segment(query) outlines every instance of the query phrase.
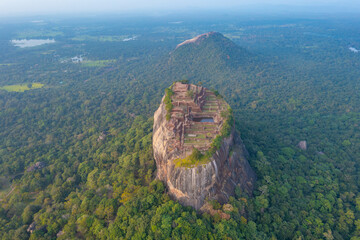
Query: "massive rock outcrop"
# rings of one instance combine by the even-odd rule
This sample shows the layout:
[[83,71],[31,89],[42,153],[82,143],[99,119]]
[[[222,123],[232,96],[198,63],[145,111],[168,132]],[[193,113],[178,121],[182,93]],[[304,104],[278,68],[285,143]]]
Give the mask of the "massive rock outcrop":
[[[215,199],[224,204],[234,192],[236,186],[251,194],[256,176],[245,157],[246,150],[239,136],[234,129],[234,123],[231,110],[226,102],[219,96],[203,87],[177,82],[166,91],[168,96],[164,96],[158,109],[154,115],[153,138],[153,147],[157,168],[157,178],[165,182],[170,195],[184,205],[200,209],[206,200]],[[197,154],[197,158],[192,155]]]
[[205,33],[197,36],[191,39],[189,39],[181,43],[176,46],[176,49],[180,47],[181,46],[192,43],[198,44],[203,40],[207,38],[209,38],[209,36],[215,35],[219,35],[223,36],[219,33],[215,32],[207,32],[209,33]]

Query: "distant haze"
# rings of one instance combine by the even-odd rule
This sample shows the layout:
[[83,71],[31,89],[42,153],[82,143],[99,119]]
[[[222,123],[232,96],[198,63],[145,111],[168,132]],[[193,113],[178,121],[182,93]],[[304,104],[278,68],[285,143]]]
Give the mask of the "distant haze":
[[266,0],[224,0],[220,1],[216,0],[171,0],[135,0],[131,1],[127,0],[60,0],[0,0],[0,16],[17,14],[16,15],[22,14],[27,15],[33,14],[60,13],[73,13],[128,12],[133,12],[140,11],[145,12],[183,10],[205,10],[222,9],[243,10],[247,8],[257,9],[261,11],[268,10],[272,7],[284,9],[284,7],[293,10],[297,7],[305,11],[315,8],[330,11],[359,11],[360,7],[360,2],[353,0],[274,0],[270,1]]

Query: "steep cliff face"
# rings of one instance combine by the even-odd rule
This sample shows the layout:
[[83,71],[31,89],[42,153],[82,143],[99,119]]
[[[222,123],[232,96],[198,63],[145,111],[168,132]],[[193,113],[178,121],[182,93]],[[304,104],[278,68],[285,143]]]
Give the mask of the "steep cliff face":
[[[154,155],[157,166],[157,178],[165,182],[167,186],[170,195],[184,205],[200,209],[204,203],[206,199],[215,199],[224,204],[234,192],[237,185],[245,191],[251,194],[253,186],[256,176],[245,157],[246,155],[246,150],[239,136],[234,130],[233,125],[229,135],[223,138],[219,148],[209,157],[207,161],[196,164],[184,166],[175,163],[180,159],[183,159],[190,155],[192,148],[198,148],[203,152],[210,148],[211,143],[215,137],[219,134],[224,124],[224,120],[220,115],[222,108],[225,104],[212,98],[211,92],[204,88],[186,84],[177,83],[173,88],[175,95],[172,99],[174,107],[171,111],[171,116],[170,120],[165,119],[168,112],[163,98],[161,103],[154,115],[153,138],[153,145]],[[196,99],[202,92],[207,100],[201,104]],[[181,91],[186,92],[193,91],[196,95],[191,97],[181,95]],[[200,115],[204,119],[213,119],[213,123],[198,121]],[[208,107],[207,102],[213,106],[212,111],[207,111]],[[192,105],[194,102],[200,106],[197,111],[194,110],[197,105]]]

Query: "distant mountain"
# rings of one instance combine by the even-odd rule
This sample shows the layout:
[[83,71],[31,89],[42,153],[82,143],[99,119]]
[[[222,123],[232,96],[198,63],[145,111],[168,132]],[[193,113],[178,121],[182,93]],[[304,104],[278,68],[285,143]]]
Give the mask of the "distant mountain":
[[188,78],[189,80],[217,83],[223,79],[229,79],[236,73],[249,72],[246,70],[252,67],[256,61],[256,55],[239,46],[218,32],[209,32],[185,41],[177,45],[175,49],[171,52],[167,63],[167,67],[174,77],[174,81],[180,78]]
[[179,44],[176,48],[170,55],[170,64],[187,63],[196,66],[200,65],[209,64],[208,66],[218,67],[222,66],[237,67],[249,61],[254,56],[245,49],[237,45],[229,39],[225,37],[220,33],[216,32],[211,32],[202,34],[191,39],[185,41]]

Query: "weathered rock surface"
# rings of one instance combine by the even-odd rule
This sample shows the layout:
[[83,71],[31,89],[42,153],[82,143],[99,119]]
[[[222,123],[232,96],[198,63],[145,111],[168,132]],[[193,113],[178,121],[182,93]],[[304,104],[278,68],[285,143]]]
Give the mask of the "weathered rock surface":
[[297,146],[301,149],[306,151],[307,149],[307,142],[305,141],[300,141]]
[[[184,107],[184,122],[174,117],[179,115],[179,112],[173,113],[171,119],[167,122],[166,117],[167,112],[165,106],[163,97],[161,104],[154,115],[153,138],[153,145],[154,155],[157,166],[157,178],[165,182],[167,186],[170,196],[177,200],[184,205],[193,207],[198,210],[202,207],[206,199],[210,200],[215,199],[224,204],[234,193],[236,186],[239,186],[242,190],[251,194],[256,176],[246,159],[247,152],[238,134],[232,129],[230,136],[224,138],[220,147],[207,163],[200,165],[189,167],[183,167],[175,166],[174,160],[188,156],[191,152],[188,151],[189,146],[182,139],[186,136],[186,126],[182,127],[180,137],[178,132],[181,129],[177,126],[184,124],[200,124],[191,122],[193,118],[192,114],[201,114],[206,115],[206,111],[193,113]],[[214,125],[221,129],[222,125],[222,121],[221,117],[213,115],[215,121]],[[203,151],[207,145],[201,145]],[[187,85],[189,89],[195,85]],[[194,145],[201,144],[197,141]],[[200,92],[204,90],[209,91],[204,88]],[[183,102],[187,100],[182,99]]]
[[31,166],[27,168],[27,172],[31,172],[37,170],[39,170],[45,167],[47,165],[43,162],[37,162]]
[[27,229],[27,233],[28,232],[32,233],[36,228],[36,223],[34,222],[32,223],[31,223]]
[[198,44],[203,40],[207,38],[212,35],[220,35],[220,33],[214,32],[207,32],[209,33],[205,33],[197,36],[191,39],[185,41],[177,45],[176,49],[180,47],[181,46],[192,43]]

